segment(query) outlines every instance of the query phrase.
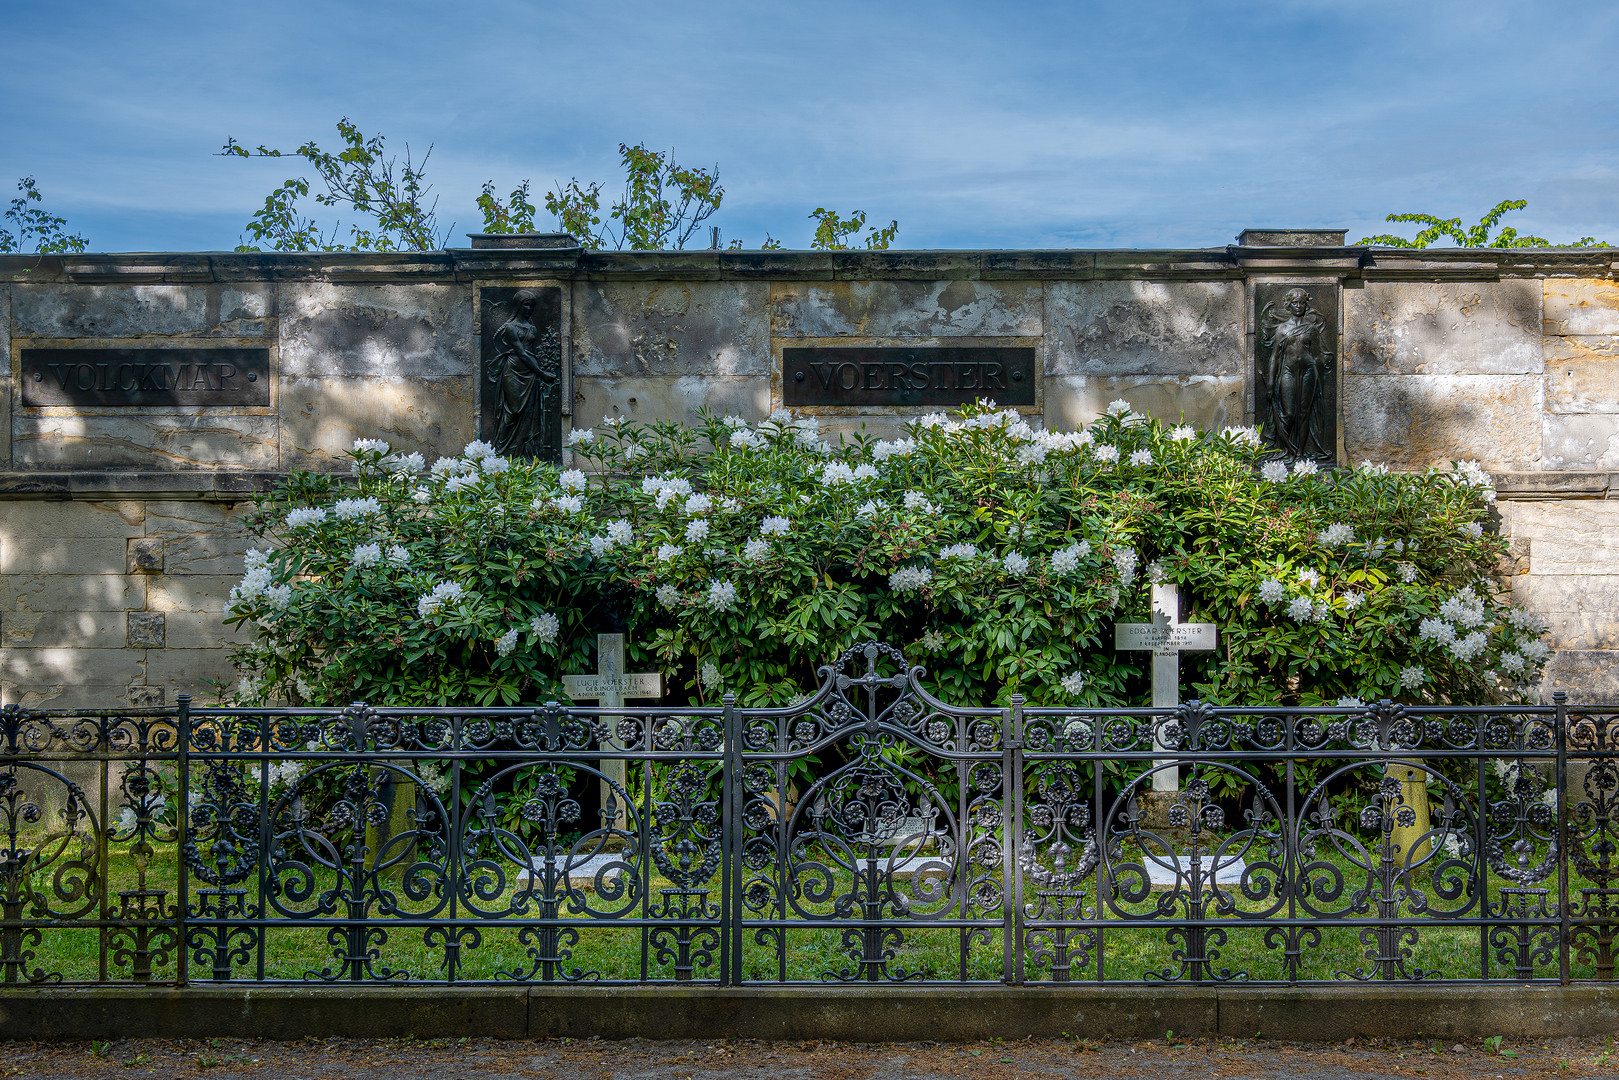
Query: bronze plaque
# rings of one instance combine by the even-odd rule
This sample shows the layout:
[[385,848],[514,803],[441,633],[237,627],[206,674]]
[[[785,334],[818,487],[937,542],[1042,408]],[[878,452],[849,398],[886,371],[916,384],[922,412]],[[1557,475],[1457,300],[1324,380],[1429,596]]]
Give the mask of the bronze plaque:
[[268,348],[231,348],[123,347],[115,348],[21,348],[22,398],[23,406],[134,407],[188,406],[193,407],[241,407],[270,405],[270,365]]
[[1338,287],[1332,285],[1258,284],[1254,288],[1255,318],[1255,417],[1267,446],[1291,458],[1330,463],[1336,460]]
[[783,349],[783,401],[787,406],[906,406],[959,405],[990,398],[1000,405],[1035,405],[1035,347],[969,346],[963,347],[792,347]]
[[561,395],[562,391],[561,288],[552,286],[527,288],[491,287],[481,289],[480,376],[480,437],[494,445],[499,454],[561,463]]

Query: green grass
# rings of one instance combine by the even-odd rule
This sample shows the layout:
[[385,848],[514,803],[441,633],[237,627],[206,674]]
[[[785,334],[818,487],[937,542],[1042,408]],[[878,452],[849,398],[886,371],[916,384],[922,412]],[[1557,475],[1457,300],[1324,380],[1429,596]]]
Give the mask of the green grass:
[[[1100,968],[1093,935],[1102,932],[1100,977],[1109,982],[1140,983],[1156,972],[1173,979],[1188,976],[1175,954],[1186,946],[1170,925],[1133,923],[1106,911],[1102,928],[1070,928],[1072,980],[1095,980]],[[907,925],[887,969],[929,979],[999,981],[1002,976],[1002,937],[998,910],[987,915],[988,935],[965,928]],[[841,971],[865,975],[843,945],[843,928],[818,928],[801,918],[786,929],[779,950],[771,938],[761,944],[752,925],[744,936],[743,967],[748,980],[821,982]],[[644,972],[641,957],[647,929],[600,920],[579,927],[555,978],[583,975],[609,981],[667,980],[675,977],[674,967],[651,950]],[[70,924],[43,927],[28,969],[59,973],[64,982],[129,981],[132,958],[114,955],[131,931],[75,927]],[[491,980],[534,972],[534,935],[509,918],[468,919],[462,906],[458,925],[475,925],[478,941],[463,940],[458,979]],[[1438,919],[1405,919],[1419,931],[1405,962],[1408,975],[1422,968],[1433,979],[1476,979],[1481,971],[1480,928],[1451,926]],[[269,926],[263,934],[263,977],[273,980],[306,980],[326,971],[341,975],[328,935],[331,926]],[[1221,927],[1227,937],[1211,974],[1218,979],[1224,970],[1253,980],[1284,981],[1289,978],[1280,942],[1266,942],[1267,931],[1282,932],[1265,922],[1224,918]],[[385,968],[415,980],[445,978],[442,934],[426,928],[399,926],[372,912],[387,940],[370,944],[378,953],[370,977],[381,978]],[[1373,968],[1358,928],[1320,926],[1321,941],[1305,943],[1295,978],[1304,981],[1335,981],[1345,972]],[[177,881],[175,847],[158,845],[145,870],[146,887],[165,890],[164,905],[175,904]],[[126,845],[113,847],[106,889],[110,911],[117,909],[120,891],[138,887],[140,872]],[[1051,962],[1036,955],[1038,942],[1026,941],[1024,979],[1035,981],[1051,978]],[[173,947],[152,963],[152,977],[160,982],[176,977]],[[233,979],[255,979],[260,957],[255,945],[245,963],[233,963]],[[1557,978],[1556,951],[1534,965],[1536,978]],[[1498,961],[1490,949],[1488,976],[1512,979],[1512,965]],[[192,957],[190,979],[209,980],[210,964]],[[1574,957],[1573,978],[1594,978],[1594,966]],[[713,949],[712,967],[695,969],[698,980],[717,978],[718,950]],[[403,914],[420,913],[432,904],[403,901]],[[1128,909],[1145,913],[1159,900],[1157,893]],[[516,892],[511,884],[498,900],[484,906],[505,907]],[[151,931],[159,946],[173,935],[167,925]],[[330,888],[335,879],[328,871],[317,878],[317,889]],[[804,904],[812,913],[827,914],[830,904]],[[652,901],[668,882],[653,878]],[[644,910],[638,901],[626,914],[639,918]],[[836,882],[845,892],[851,880],[844,874]],[[1491,875],[1491,896],[1503,883]],[[250,904],[256,894],[256,882],[248,882]],[[1265,906],[1240,900],[1246,911]],[[711,901],[719,900],[717,876]],[[49,887],[42,874],[35,887]],[[1584,883],[1571,878],[1571,890]]]

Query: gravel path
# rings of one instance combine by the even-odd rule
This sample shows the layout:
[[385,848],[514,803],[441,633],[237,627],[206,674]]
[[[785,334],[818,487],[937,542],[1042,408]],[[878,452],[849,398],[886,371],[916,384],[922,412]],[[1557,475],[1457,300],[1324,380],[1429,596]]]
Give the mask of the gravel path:
[[1612,1037],[1493,1047],[1480,1043],[1384,1041],[1312,1044],[1230,1039],[1094,1043],[1082,1040],[1031,1040],[1014,1043],[869,1045],[825,1042],[673,1041],[323,1040],[282,1043],[248,1040],[129,1040],[106,1043],[0,1043],[0,1079],[46,1077],[169,1077],[260,1080],[497,1080],[534,1077],[561,1080],[693,1080],[698,1077],[743,1080],[910,1080],[928,1077],[960,1077],[975,1080],[1052,1080],[1056,1078],[1314,1078],[1348,1080],[1394,1077],[1459,1080],[1555,1077],[1568,1080],[1619,1075],[1619,1050]]

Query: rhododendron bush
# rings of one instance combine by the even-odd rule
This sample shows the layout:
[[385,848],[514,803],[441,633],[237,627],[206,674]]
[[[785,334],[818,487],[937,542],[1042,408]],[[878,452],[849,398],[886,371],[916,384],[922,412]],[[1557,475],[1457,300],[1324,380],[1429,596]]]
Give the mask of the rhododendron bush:
[[1488,530],[1491,479],[1474,464],[1405,475],[1374,466],[1330,470],[1268,458],[1252,428],[1206,431],[1149,420],[1119,402],[1084,431],[1049,432],[987,403],[918,419],[901,439],[827,442],[815,420],[779,412],[761,423],[708,415],[700,428],[607,422],[569,437],[576,468],[501,458],[486,443],[429,464],[369,439],[355,444],[352,476],[297,473],[259,503],[249,527],[267,543],[250,554],[227,619],[253,628],[256,642],[238,652],[241,702],[510,704],[562,699],[561,675],[593,670],[596,632],[624,629],[632,670],[661,669],[672,701],[712,702],[729,689],[746,705],[787,704],[817,685],[816,668],[861,639],[889,640],[928,669],[927,685],[957,704],[1003,702],[1015,691],[1040,704],[1146,704],[1149,654],[1113,650],[1113,623],[1149,620],[1151,581],[1178,582],[1191,619],[1218,624],[1219,649],[1183,655],[1183,695],[1217,702],[1331,704],[1347,698],[1480,703],[1522,696],[1547,657],[1537,620],[1505,603],[1492,579],[1505,542]]

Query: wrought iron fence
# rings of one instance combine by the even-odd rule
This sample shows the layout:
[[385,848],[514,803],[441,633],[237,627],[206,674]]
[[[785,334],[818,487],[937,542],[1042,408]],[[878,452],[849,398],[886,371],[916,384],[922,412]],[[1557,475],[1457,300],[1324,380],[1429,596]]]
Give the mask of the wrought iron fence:
[[1619,706],[1252,708],[1189,703],[1173,710],[949,706],[930,695],[897,649],[869,643],[826,667],[820,692],[793,708],[439,708],[169,709],[70,712],[6,706],[0,724],[0,978],[6,984],[357,982],[1055,983],[1612,980],[1619,904]]

